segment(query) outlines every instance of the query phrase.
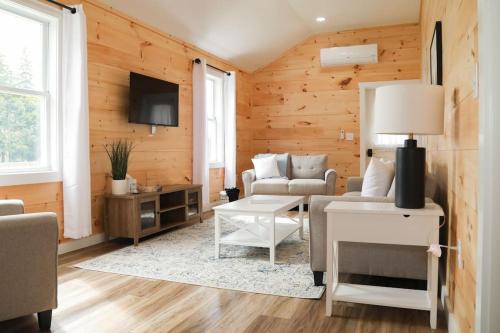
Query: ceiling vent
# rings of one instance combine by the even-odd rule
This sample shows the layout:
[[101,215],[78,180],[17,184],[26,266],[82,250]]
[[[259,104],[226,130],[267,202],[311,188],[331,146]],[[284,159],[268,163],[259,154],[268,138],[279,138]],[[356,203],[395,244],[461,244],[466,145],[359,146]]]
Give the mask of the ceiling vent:
[[367,44],[365,45],[359,45],[340,47],[324,48],[320,50],[320,59],[322,67],[326,67],[341,66],[351,64],[373,64],[378,62],[377,44]]

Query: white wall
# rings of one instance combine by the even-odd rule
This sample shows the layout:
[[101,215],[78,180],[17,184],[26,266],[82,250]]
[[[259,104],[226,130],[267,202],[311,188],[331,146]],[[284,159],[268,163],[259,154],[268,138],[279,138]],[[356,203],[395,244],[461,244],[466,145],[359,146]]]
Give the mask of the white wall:
[[500,0],[478,0],[479,54],[480,134],[479,197],[478,251],[476,317],[476,332],[493,333],[500,332],[500,289],[498,285],[500,281],[500,158],[500,67],[498,60],[500,56],[500,39],[498,35],[500,31]]

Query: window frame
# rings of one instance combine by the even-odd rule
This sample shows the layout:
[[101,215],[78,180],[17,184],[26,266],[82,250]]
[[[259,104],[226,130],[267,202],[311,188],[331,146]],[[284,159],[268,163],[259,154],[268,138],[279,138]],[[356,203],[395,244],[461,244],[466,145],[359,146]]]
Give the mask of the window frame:
[[[400,135],[384,134],[380,134],[372,133],[373,135],[372,141],[373,143],[373,147],[371,148],[380,149],[393,149],[404,146],[404,142],[407,138],[408,140],[408,135]],[[397,137],[403,141],[399,143],[388,144],[384,144],[378,143],[378,140],[379,136],[386,136]]]
[[21,0],[5,0],[0,3],[0,9],[4,10],[31,20],[39,22],[43,25],[43,51],[42,86],[40,90],[11,87],[0,84],[0,91],[7,94],[43,97],[45,101],[41,119],[41,131],[46,133],[41,134],[41,149],[42,160],[46,163],[39,167],[30,167],[19,169],[0,169],[0,186],[7,186],[62,181],[62,149],[61,140],[62,136],[61,93],[61,45],[62,37],[61,26],[62,16],[60,11],[47,5]]
[[[225,155],[224,128],[225,123],[224,92],[224,80],[223,73],[209,68],[207,70],[206,80],[210,80],[214,82],[214,94],[213,98],[214,104],[214,117],[210,120],[207,114],[207,129],[208,127],[208,122],[212,121],[216,122],[216,145],[217,153],[216,151],[217,159],[215,162],[209,160],[209,168],[223,168],[225,165]],[[216,96],[219,89],[221,93],[220,98]],[[207,137],[209,135],[207,130]]]

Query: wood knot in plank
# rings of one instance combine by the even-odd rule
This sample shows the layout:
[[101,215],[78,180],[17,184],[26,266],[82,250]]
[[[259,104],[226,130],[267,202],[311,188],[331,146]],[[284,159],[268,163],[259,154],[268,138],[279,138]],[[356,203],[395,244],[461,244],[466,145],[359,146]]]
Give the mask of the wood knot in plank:
[[342,89],[346,87],[352,80],[352,78],[348,77],[350,78],[343,79],[345,80],[340,81],[339,86],[343,87],[342,88]]

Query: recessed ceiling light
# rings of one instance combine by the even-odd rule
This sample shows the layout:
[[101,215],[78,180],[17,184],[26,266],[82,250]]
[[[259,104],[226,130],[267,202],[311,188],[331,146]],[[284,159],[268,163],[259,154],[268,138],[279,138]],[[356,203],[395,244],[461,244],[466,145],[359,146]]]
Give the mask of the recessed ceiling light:
[[323,17],[319,16],[321,17],[316,17],[316,21],[319,22],[323,22],[327,19],[324,17]]

